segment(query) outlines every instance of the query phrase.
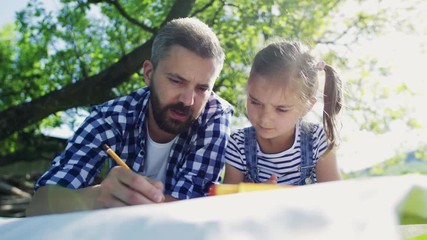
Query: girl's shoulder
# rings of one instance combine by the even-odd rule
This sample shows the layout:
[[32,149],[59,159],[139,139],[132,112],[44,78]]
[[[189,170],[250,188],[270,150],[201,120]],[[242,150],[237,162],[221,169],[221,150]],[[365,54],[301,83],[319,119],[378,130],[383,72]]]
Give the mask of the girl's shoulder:
[[323,125],[319,123],[315,123],[311,122],[301,121],[299,125],[299,131],[310,134],[314,137],[318,137],[324,134],[324,130]]
[[305,132],[305,133],[310,135],[310,139],[312,140],[313,145],[316,149],[318,147],[322,147],[326,144],[327,146],[327,138],[324,131],[323,125],[319,123],[307,122],[301,122],[299,128],[301,132],[299,133]]
[[252,126],[248,126],[250,127],[239,128],[231,131],[231,136],[238,137],[236,136],[243,137],[245,136],[245,134],[246,129],[251,129],[251,128],[255,131]]
[[244,128],[239,128],[241,129],[237,129],[232,131],[230,136],[232,140],[233,140],[238,143],[242,143],[243,145],[245,137],[245,132]]
[[301,129],[302,131],[308,131],[311,136],[312,145],[314,154],[315,157],[320,156],[325,152],[328,146],[328,141],[324,131],[323,125],[319,123],[316,123],[307,122],[303,123],[300,124],[302,124]]

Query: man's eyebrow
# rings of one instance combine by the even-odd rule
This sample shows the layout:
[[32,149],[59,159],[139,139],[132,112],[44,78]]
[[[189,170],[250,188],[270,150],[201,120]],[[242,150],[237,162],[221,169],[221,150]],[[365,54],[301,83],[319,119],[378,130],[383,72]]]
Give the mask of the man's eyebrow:
[[166,73],[166,75],[170,77],[179,79],[179,80],[188,82],[188,80],[178,74],[172,73]]
[[[178,74],[172,73],[166,73],[167,76],[170,77],[178,79],[185,82],[189,82],[189,80],[187,80],[187,79],[183,77]],[[208,84],[199,84],[196,86],[205,88],[207,89],[211,89],[212,87]]]

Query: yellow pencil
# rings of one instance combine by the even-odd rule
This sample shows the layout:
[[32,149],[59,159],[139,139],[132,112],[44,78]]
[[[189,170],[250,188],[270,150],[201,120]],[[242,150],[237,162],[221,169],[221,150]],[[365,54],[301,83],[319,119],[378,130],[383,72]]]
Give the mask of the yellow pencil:
[[117,164],[129,170],[131,170],[121,158],[106,144],[103,145],[103,146],[107,153],[108,154],[114,159]]

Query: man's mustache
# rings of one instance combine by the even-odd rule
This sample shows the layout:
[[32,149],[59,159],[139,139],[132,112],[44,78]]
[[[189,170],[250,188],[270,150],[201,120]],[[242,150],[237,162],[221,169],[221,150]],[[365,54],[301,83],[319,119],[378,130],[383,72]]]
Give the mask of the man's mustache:
[[175,111],[177,111],[183,114],[188,115],[192,115],[192,110],[190,106],[185,106],[182,102],[178,102],[180,103],[173,104],[168,107],[169,108]]

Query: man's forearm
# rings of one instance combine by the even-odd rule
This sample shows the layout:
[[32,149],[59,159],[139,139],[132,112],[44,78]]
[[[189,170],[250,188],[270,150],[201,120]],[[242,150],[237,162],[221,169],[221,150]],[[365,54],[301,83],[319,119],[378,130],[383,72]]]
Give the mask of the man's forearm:
[[54,185],[48,185],[39,188],[35,193],[29,205],[26,210],[26,215],[31,216],[48,214],[61,213],[94,209],[95,207],[95,202],[98,195],[99,186],[94,186],[76,190],[74,189],[69,189],[62,187]]

